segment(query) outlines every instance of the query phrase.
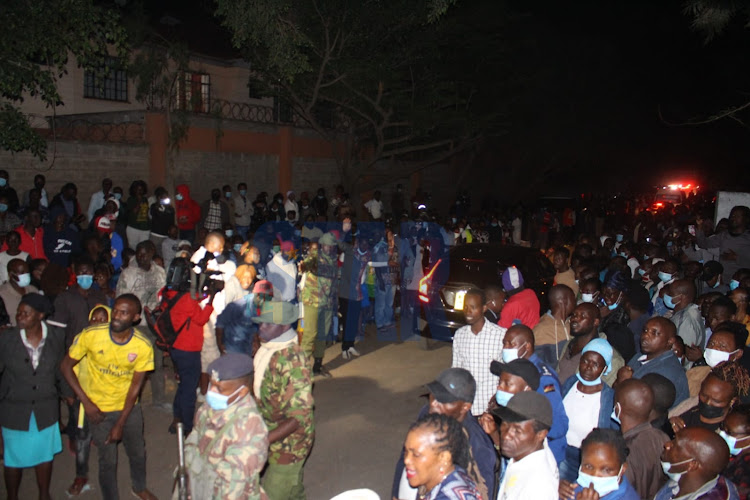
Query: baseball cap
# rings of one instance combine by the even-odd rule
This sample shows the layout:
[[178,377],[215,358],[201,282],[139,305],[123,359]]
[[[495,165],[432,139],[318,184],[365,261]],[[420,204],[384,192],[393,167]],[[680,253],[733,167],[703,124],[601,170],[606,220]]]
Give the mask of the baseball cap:
[[724,270],[723,265],[716,261],[712,260],[705,263],[703,267],[703,272],[701,277],[702,281],[707,281],[712,279],[718,275],[722,274]]
[[273,287],[271,283],[267,280],[259,280],[254,284],[253,291],[254,294],[264,294],[273,295]]
[[511,423],[523,422],[530,420],[536,420],[546,427],[551,428],[552,422],[552,409],[549,400],[543,395],[533,391],[524,391],[513,396],[508,402],[506,406],[499,406],[491,410],[491,413],[506,422]]
[[535,392],[538,388],[540,383],[540,376],[539,371],[533,363],[526,359],[517,359],[507,363],[502,363],[498,361],[491,361],[490,370],[494,375],[500,376],[501,373],[506,372],[516,376],[521,377]]
[[426,384],[427,388],[440,403],[447,403],[458,401],[473,402],[476,390],[476,383],[474,378],[469,371],[461,368],[450,368],[441,372],[438,376],[435,381]]
[[96,230],[100,233],[111,233],[113,230],[111,220],[105,216],[101,216],[95,219],[95,226]]
[[502,278],[502,284],[505,291],[510,291],[519,288],[523,285],[524,281],[523,276],[519,269],[515,266],[511,266],[506,269],[503,273]]

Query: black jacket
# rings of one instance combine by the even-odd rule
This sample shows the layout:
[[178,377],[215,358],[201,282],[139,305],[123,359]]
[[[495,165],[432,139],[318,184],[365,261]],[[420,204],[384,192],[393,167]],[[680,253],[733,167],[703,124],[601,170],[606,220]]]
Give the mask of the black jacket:
[[60,372],[60,364],[66,352],[64,331],[60,328],[48,325],[48,334],[44,344],[37,369],[32,368],[31,360],[21,338],[20,330],[14,327],[0,333],[0,426],[10,429],[27,431],[32,411],[34,412],[38,428],[43,429],[59,421],[59,398],[61,394],[73,395]]

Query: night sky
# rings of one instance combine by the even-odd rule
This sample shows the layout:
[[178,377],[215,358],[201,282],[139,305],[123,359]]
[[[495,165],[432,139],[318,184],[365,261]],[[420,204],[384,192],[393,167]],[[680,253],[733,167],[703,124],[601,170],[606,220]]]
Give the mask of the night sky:
[[[683,13],[683,2],[668,0],[619,2],[610,0],[559,2],[543,0],[512,0],[507,3],[512,14],[510,22],[496,0],[461,0],[445,16],[463,17],[473,24],[473,30],[499,34],[508,53],[501,67],[488,68],[483,86],[496,93],[489,101],[506,110],[508,126],[502,135],[487,140],[473,163],[477,172],[490,168],[495,174],[475,174],[474,185],[511,187],[534,178],[534,187],[527,195],[562,194],[605,188],[611,191],[641,191],[675,177],[686,177],[716,188],[739,190],[750,188],[750,130],[730,120],[699,126],[671,126],[664,121],[679,123],[702,118],[750,99],[750,68],[746,61],[750,46],[750,31],[742,26],[744,19],[738,19],[725,34],[708,43],[690,27],[691,19]],[[189,21],[195,15],[204,22],[213,2],[202,0],[183,2],[165,0],[150,2],[149,9],[154,13],[161,11]],[[503,78],[509,75],[521,82],[510,86]],[[217,31],[212,31],[214,45]]]
[[[660,109],[664,120],[677,123],[708,115],[750,97],[750,81],[746,57],[750,34],[741,28],[732,30],[725,36],[705,45],[701,34],[691,30],[689,18],[682,13],[682,3],[674,1],[644,2],[579,1],[575,2],[523,2],[532,12],[528,22],[539,45],[529,62],[548,68],[549,79],[542,78],[525,93],[516,109],[517,116],[529,110],[525,126],[514,129],[510,135],[519,139],[501,150],[518,155],[517,144],[540,145],[540,156],[561,155],[560,175],[553,176],[555,185],[572,184],[589,188],[592,183],[612,189],[635,190],[678,176],[698,177],[698,181],[726,188],[740,180],[738,174],[750,165],[750,130],[730,120],[697,127],[668,126],[659,116]],[[572,170],[565,165],[578,163]]]

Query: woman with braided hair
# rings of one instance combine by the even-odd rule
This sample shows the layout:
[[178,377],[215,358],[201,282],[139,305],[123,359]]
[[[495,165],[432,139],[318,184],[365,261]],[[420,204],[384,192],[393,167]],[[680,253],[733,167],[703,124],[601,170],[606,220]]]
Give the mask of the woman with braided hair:
[[734,406],[738,404],[741,397],[747,397],[750,387],[750,376],[745,368],[735,361],[721,363],[715,366],[702,382],[698,397],[698,405],[678,416],[670,419],[672,430],[676,433],[687,427],[703,427],[712,431],[717,431],[728,414]]
[[414,423],[408,432],[404,447],[404,462],[406,477],[411,487],[418,489],[417,499],[422,500],[482,500],[482,496],[465,470],[469,461],[469,446],[461,423],[454,419],[441,414],[428,414]]

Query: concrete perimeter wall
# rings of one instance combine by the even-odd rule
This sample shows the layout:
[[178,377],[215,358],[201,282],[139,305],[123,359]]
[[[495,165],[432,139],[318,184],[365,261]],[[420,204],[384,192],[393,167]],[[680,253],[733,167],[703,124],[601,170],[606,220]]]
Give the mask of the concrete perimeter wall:
[[149,147],[144,144],[135,144],[90,143],[75,141],[59,141],[55,142],[48,141],[47,158],[43,163],[28,153],[11,153],[0,149],[0,168],[9,171],[11,187],[15,188],[21,198],[24,192],[33,187],[33,177],[41,172],[47,179],[46,189],[51,199],[65,183],[72,182],[77,185],[79,202],[83,210],[87,210],[91,194],[101,189],[101,180],[105,177],[111,177],[115,186],[121,186],[126,193],[133,179],[149,179]]

